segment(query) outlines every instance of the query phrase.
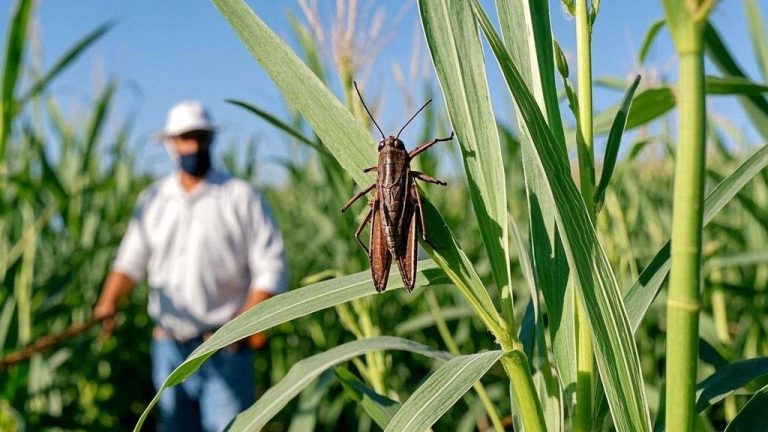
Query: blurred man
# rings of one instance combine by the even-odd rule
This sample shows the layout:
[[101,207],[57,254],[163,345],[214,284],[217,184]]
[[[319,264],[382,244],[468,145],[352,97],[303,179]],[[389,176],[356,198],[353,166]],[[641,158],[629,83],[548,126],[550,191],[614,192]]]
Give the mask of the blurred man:
[[[146,277],[149,287],[148,311],[155,324],[151,351],[153,381],[157,390],[173,370],[197,347],[222,325],[239,314],[284,289],[284,264],[282,239],[263,200],[246,182],[212,170],[210,151],[215,129],[205,108],[198,101],[178,103],[169,111],[165,128],[160,135],[175,161],[177,170],[142,192],[93,314],[95,318],[103,319],[106,331],[112,330],[118,300],[128,294],[134,285]],[[220,351],[206,361],[196,374],[163,394],[159,403],[160,429],[167,432],[200,430],[221,431],[239,413],[254,402],[254,353],[250,346],[259,344],[257,335],[246,342],[236,344]]]

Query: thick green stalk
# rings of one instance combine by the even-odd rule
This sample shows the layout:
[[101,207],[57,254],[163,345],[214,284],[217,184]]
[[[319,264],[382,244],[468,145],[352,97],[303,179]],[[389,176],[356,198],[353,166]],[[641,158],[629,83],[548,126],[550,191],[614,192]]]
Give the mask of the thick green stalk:
[[705,148],[704,62],[700,45],[698,49],[691,48],[679,51],[679,81],[677,94],[679,115],[677,153],[675,172],[672,238],[671,243],[671,267],[667,308],[667,342],[666,373],[667,377],[666,412],[666,430],[684,432],[693,430],[696,412],[694,407],[698,349],[698,335],[701,258]]
[[[591,35],[591,31],[587,6],[588,0],[576,0],[577,55],[579,113],[577,138],[580,182],[580,189],[588,210],[590,218],[594,221],[595,216],[594,199],[594,190],[595,184],[592,107]],[[588,432],[592,430],[592,397],[594,378],[594,364],[592,342],[588,318],[578,298],[574,302],[575,310],[577,349],[576,403],[572,429],[577,432]]]
[[516,405],[523,423],[523,429],[527,432],[543,432],[547,430],[543,412],[538,397],[526,356],[522,349],[516,349],[501,358],[502,365],[510,379],[511,384],[515,398]]

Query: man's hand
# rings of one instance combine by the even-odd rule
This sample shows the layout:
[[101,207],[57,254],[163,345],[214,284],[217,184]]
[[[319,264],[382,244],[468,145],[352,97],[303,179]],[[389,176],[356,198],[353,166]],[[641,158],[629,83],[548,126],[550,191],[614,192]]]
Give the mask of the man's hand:
[[94,319],[101,321],[102,325],[102,337],[108,337],[113,331],[115,326],[115,322],[114,318],[116,314],[117,310],[116,302],[112,299],[108,299],[102,296],[97,303],[92,312],[92,315]]
[[[256,333],[231,345],[236,345],[235,350],[245,347],[255,350],[261,349],[267,344],[267,335],[264,333]],[[265,291],[256,289],[252,289],[247,296],[244,305],[238,312],[236,316],[245,312],[249,309],[271,297],[271,294]]]
[[102,292],[92,312],[93,319],[102,320],[102,337],[105,338],[111,334],[115,326],[115,322],[114,318],[117,312],[117,304],[120,299],[128,295],[135,284],[131,278],[122,273],[113,271],[109,273],[103,287]]

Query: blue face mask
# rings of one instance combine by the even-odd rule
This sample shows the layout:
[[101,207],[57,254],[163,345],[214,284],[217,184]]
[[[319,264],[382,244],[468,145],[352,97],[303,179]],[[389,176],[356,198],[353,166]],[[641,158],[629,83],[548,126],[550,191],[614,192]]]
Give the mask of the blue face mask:
[[207,174],[211,167],[211,161],[209,149],[205,148],[206,149],[200,149],[196,152],[179,156],[179,167],[185,172],[195,177],[202,177]]

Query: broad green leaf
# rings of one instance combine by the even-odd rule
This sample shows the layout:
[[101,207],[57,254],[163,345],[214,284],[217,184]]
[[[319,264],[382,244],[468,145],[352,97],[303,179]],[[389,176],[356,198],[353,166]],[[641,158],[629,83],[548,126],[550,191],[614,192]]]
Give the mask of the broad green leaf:
[[447,360],[452,357],[447,353],[433,350],[425,345],[401,338],[384,336],[375,338],[359,340],[340,345],[302,360],[293,365],[286,376],[275,385],[266,391],[258,401],[237,416],[230,426],[231,431],[260,431],[267,423],[272,418],[305,388],[324,372],[338,365],[361,355],[371,352],[390,350],[399,350],[408,351],[442,360]]
[[288,21],[296,36],[300,48],[308,66],[322,82],[326,83],[328,82],[323,61],[321,54],[321,47],[318,46],[308,27],[301,22],[293,13],[288,12]]
[[567,258],[586,310],[594,337],[595,355],[616,428],[621,431],[651,431],[650,421],[638,354],[616,280],[590,220],[586,207],[570,175],[570,168],[560,156],[558,144],[548,127],[533,97],[486,15],[477,2],[473,0],[478,21],[496,57],[508,86],[514,97],[531,135],[540,164],[543,168],[555,202],[556,216]]
[[744,9],[747,25],[752,43],[752,47],[760,69],[763,80],[768,80],[768,34],[764,26],[764,21],[761,9],[755,0],[744,0]]
[[[520,113],[520,108],[516,107],[517,123],[520,127],[522,162],[529,216],[529,240],[533,275],[531,289],[542,293],[547,307],[550,323],[548,327],[563,388],[569,388],[576,380],[575,343],[575,331],[573,318],[572,293],[568,288],[568,265],[557,230],[552,194],[546,184],[545,173],[537,162],[530,132]],[[533,94],[541,112],[546,113],[546,119],[553,133],[560,144],[560,157],[567,160],[567,155],[555,79],[555,58],[547,2],[531,0],[518,0],[508,1],[498,0],[496,4],[505,44],[512,58],[519,67],[524,81]]]
[[[449,116],[459,142],[468,183],[468,189],[495,281],[500,293],[510,288],[510,276],[507,219],[506,181],[496,120],[491,104],[485,71],[480,39],[475,27],[470,4],[462,0],[423,0],[418,2],[422,23],[437,76],[442,89]],[[507,314],[508,321],[515,319]]]
[[[172,372],[145,410],[134,429],[138,431],[152,408],[159,399],[161,393],[166,389],[182,382],[199,368],[205,360],[218,350],[234,342],[252,334],[264,331],[275,326],[329,307],[374,294],[369,270],[355,274],[321,282],[287,292],[266,300],[224,325],[185,359],[183,363]],[[444,274],[429,261],[420,261],[415,286],[424,286],[445,281]],[[399,275],[391,274],[388,290],[403,288]]]
[[640,82],[640,75],[638,75],[627,91],[624,99],[611,127],[607,141],[605,155],[603,161],[603,166],[595,197],[595,206],[597,212],[602,208],[605,193],[611,178],[617,158],[622,136],[626,125],[628,114],[633,100],[633,96]]
[[750,432],[757,431],[765,427],[766,423],[766,414],[768,411],[768,384],[753,395],[739,412],[735,418],[726,427],[725,432]]
[[533,0],[496,0],[496,6],[503,40],[510,54],[520,67],[520,71],[530,88],[556,139],[561,143],[565,142],[554,71],[555,66],[554,62],[553,43],[548,2]]
[[336,376],[348,395],[360,405],[363,409],[376,423],[380,428],[385,429],[400,408],[401,404],[382,395],[377,393],[371,388],[361,381],[346,368],[340,366],[334,369]]
[[[655,255],[640,275],[638,279],[624,297],[624,301],[633,331],[637,330],[642,319],[658,293],[669,270],[670,246],[668,241]],[[757,151],[745,161],[730,175],[715,187],[707,196],[704,202],[704,216],[703,223],[705,227],[714,217],[752,178],[763,170],[768,164],[768,145]]]
[[452,359],[444,364],[433,374],[410,396],[387,426],[386,431],[407,432],[411,431],[422,432],[431,426],[449,409],[504,355],[503,351],[497,350],[476,354],[459,356]]
[[656,38],[660,31],[664,27],[666,20],[662,18],[657,20],[652,23],[647,32],[644,38],[639,51],[638,52],[638,63],[642,65],[645,61]]
[[[254,57],[277,86],[288,104],[302,115],[339,163],[360,187],[368,187],[373,181],[372,175],[363,173],[364,169],[375,164],[377,147],[371,136],[335,96],[295,54],[248,6],[243,0],[211,0],[227,20]],[[427,198],[423,197],[424,214],[428,229],[428,235],[439,250],[424,247],[430,255],[447,274],[490,330],[499,337],[505,337],[504,325],[487,291],[468,258],[459,248],[450,230],[440,215]]]
[[696,409],[700,412],[721,400],[734,391],[746,385],[756,379],[768,375],[768,357],[761,357],[735,362],[722,367],[716,371],[702,382],[697,385],[697,396]]
[[[670,111],[676,104],[676,99],[673,91],[670,87],[646,88],[634,97],[631,107],[627,116],[625,130],[630,130],[636,127],[642,126],[660,117]],[[618,112],[621,108],[621,103],[607,109],[599,114],[595,116],[594,123],[595,135],[602,135],[609,133]]]
[[727,77],[705,76],[705,93],[715,95],[753,95],[768,92],[768,85],[753,82],[746,78],[742,77]]
[[48,71],[31,85],[30,89],[25,92],[19,99],[19,105],[23,106],[30,100],[45,90],[52,81],[62,72],[77,59],[90,47],[110,30],[114,25],[108,22],[98,27],[79,41],[60,57]]

